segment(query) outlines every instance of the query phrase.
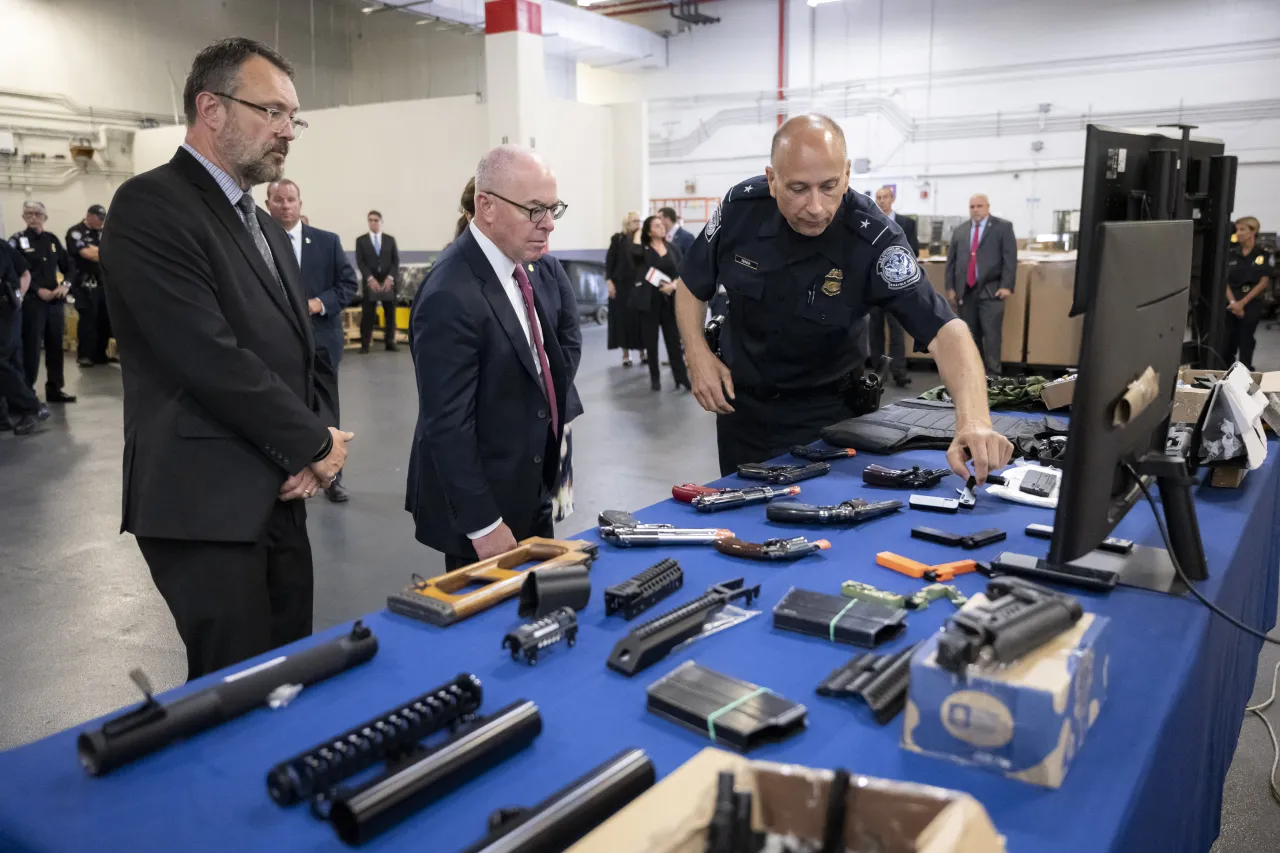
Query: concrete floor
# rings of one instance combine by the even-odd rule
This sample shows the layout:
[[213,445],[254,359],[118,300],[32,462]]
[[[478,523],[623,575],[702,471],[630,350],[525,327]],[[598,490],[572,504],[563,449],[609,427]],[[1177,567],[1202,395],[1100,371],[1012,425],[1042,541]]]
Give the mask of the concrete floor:
[[[56,410],[40,434],[22,439],[0,433],[0,478],[6,498],[0,517],[0,649],[0,749],[13,747],[116,709],[138,698],[126,672],[141,666],[158,690],[178,685],[184,676],[184,658],[172,620],[130,535],[118,535],[122,441],[120,376],[115,365],[83,370],[68,364],[68,388],[81,402]],[[443,569],[443,557],[416,543],[403,504],[405,469],[415,413],[413,370],[404,347],[397,355],[378,350],[365,357],[349,352],[340,371],[345,427],[357,433],[344,481],[353,494],[350,504],[334,506],[320,497],[309,502],[309,525],[315,560],[317,630],[385,606],[386,594],[406,582],[411,572],[434,574]],[[673,483],[716,479],[714,420],[686,393],[673,393],[669,370],[664,372],[664,392],[650,392],[645,367],[621,368],[617,353],[606,353],[603,326],[584,327],[585,355],[577,384],[588,414],[575,423],[576,513],[556,528],[566,536],[593,525],[597,512],[607,508],[635,509],[666,498]],[[1274,849],[1280,834],[1280,808],[1266,794],[1272,747],[1260,722],[1248,716],[1224,792],[1222,835],[1213,850],[1228,853]],[[1255,701],[1266,698],[1280,653],[1271,646],[1261,655]],[[1280,369],[1280,333],[1261,332],[1261,369]],[[887,397],[916,393],[937,383],[936,374],[916,372],[913,389]]]

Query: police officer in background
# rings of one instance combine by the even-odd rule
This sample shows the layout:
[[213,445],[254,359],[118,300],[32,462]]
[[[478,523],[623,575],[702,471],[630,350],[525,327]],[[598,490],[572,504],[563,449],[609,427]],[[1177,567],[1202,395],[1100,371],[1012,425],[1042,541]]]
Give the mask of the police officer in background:
[[107,210],[101,205],[94,205],[89,208],[84,220],[68,230],[65,240],[68,251],[74,260],[75,270],[71,290],[78,316],[77,333],[77,363],[83,367],[107,363],[107,344],[110,337],[110,329],[98,258],[99,247]]
[[7,242],[0,241],[0,431],[13,431],[18,435],[27,435],[34,431],[38,423],[50,417],[48,407],[39,401],[27,384],[20,367],[11,360],[12,353],[19,347],[20,335],[14,335],[11,319],[20,309],[22,292],[29,280],[29,274],[21,255],[10,247]]
[[[953,472],[968,477],[966,453],[971,456],[979,483],[988,472],[1009,463],[1012,443],[992,429],[983,362],[968,329],[925,279],[901,230],[868,198],[848,188],[850,167],[844,135],[833,119],[817,114],[791,118],[775,133],[767,173],[734,186],[685,257],[677,297],[677,315],[695,396],[704,409],[716,413],[720,469],[726,475],[742,463],[763,461],[818,438],[822,428],[854,415],[845,399],[866,355],[860,342],[868,309],[877,305],[899,320],[920,350],[930,352],[955,403],[956,435],[946,455]],[[720,339],[725,362],[714,355],[701,335],[707,303],[721,283],[729,294],[729,311]]]
[[26,382],[33,391],[39,370],[39,355],[42,344],[45,352],[46,378],[46,402],[51,403],[74,403],[77,398],[64,392],[63,353],[62,349],[65,321],[65,299],[70,288],[66,280],[73,273],[70,258],[56,236],[44,230],[47,214],[43,203],[30,201],[23,204],[23,218],[28,227],[9,238],[10,246],[19,251],[31,273],[31,284],[23,300],[22,317],[23,364]]
[[1231,362],[1237,357],[1252,372],[1256,343],[1255,332],[1264,310],[1264,298],[1273,272],[1267,253],[1255,244],[1260,225],[1256,218],[1248,216],[1237,220],[1235,226],[1235,240],[1229,251],[1227,266],[1227,334],[1226,361]]

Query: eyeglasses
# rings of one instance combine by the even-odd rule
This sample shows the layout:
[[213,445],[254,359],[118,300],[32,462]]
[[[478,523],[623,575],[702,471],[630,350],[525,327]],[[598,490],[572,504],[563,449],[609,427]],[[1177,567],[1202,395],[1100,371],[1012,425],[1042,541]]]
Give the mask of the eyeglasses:
[[257,104],[220,92],[210,93],[264,113],[267,117],[268,127],[275,131],[281,131],[291,124],[295,138],[300,138],[309,126],[308,122],[290,116],[282,110]]
[[549,207],[538,204],[527,206],[520,204],[491,191],[479,191],[485,194],[496,197],[527,213],[531,222],[539,223],[549,211],[553,220],[559,220],[564,214],[567,209],[567,204],[558,200],[553,206]]

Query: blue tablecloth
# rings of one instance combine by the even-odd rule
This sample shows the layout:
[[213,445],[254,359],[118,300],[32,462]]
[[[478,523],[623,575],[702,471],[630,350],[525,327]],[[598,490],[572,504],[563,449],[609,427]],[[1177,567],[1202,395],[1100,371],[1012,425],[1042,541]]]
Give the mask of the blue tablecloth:
[[[1014,851],[1206,851],[1217,833],[1222,786],[1252,687],[1260,644],[1217,619],[1197,602],[1123,588],[1106,597],[1082,594],[1086,608],[1112,617],[1113,651],[1107,703],[1061,789],[1054,791],[1012,781],[988,771],[907,753],[898,747],[902,718],[879,728],[857,704],[815,696],[815,684],[858,650],[772,629],[769,611],[791,585],[833,592],[850,578],[906,593],[918,584],[873,562],[876,551],[891,550],[929,562],[958,558],[958,551],[908,538],[910,526],[923,524],[966,533],[993,526],[1009,531],[1008,541],[974,553],[981,559],[1005,549],[1042,554],[1046,543],[1024,536],[1026,523],[1052,523],[1052,513],[981,496],[977,509],[951,517],[908,511],[854,529],[825,531],[833,549],[788,565],[736,561],[707,548],[625,550],[603,543],[576,648],[556,646],[533,669],[511,660],[499,643],[517,621],[514,601],[444,630],[381,611],[366,618],[381,643],[372,662],[305,690],[285,711],[258,710],[99,779],[87,778],[77,762],[73,729],[0,755],[0,851],[271,850],[344,850],[330,827],[310,816],[305,805],[282,810],[265,793],[265,773],[271,765],[466,670],[482,677],[489,711],[522,697],[537,702],[545,725],[534,747],[454,792],[367,846],[371,850],[458,851],[483,834],[486,816],[499,806],[532,804],[627,745],[643,747],[664,776],[707,744],[705,739],[645,712],[645,686],[689,658],[808,705],[809,730],[751,755],[966,790],[982,802]],[[685,648],[630,680],[607,669],[604,661],[629,624],[604,615],[600,591],[668,555],[677,556],[685,571],[685,588],[648,616],[697,596],[712,583],[741,576],[762,585],[762,616]],[[1274,443],[1268,461],[1236,490],[1199,489],[1197,503],[1211,576],[1201,587],[1217,604],[1259,630],[1274,625],[1277,594],[1280,464]],[[706,517],[670,500],[637,513],[642,520],[728,527],[754,541],[783,533],[756,507]],[[832,475],[802,483],[803,499],[820,505],[854,497],[899,497],[863,486],[859,474],[871,456],[836,462]],[[885,648],[894,650],[936,631],[952,608],[942,601],[910,618],[907,632]],[[1159,535],[1144,503],[1125,518],[1116,534],[1147,544],[1159,544]],[[938,452],[894,456],[894,466],[944,464]],[[970,595],[985,586],[983,577],[969,574],[956,581]],[[951,475],[934,494],[951,493],[960,481]],[[166,700],[208,683],[206,679],[167,694]],[[298,645],[331,638],[345,625]]]

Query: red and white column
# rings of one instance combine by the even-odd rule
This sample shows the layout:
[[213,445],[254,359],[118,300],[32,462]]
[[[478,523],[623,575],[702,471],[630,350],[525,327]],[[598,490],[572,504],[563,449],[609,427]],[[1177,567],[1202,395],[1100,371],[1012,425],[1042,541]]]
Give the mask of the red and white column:
[[485,47],[486,93],[489,127],[488,136],[491,147],[507,142],[536,148],[540,116],[545,111],[546,93],[542,30],[542,9],[540,0],[487,0],[485,7]]

